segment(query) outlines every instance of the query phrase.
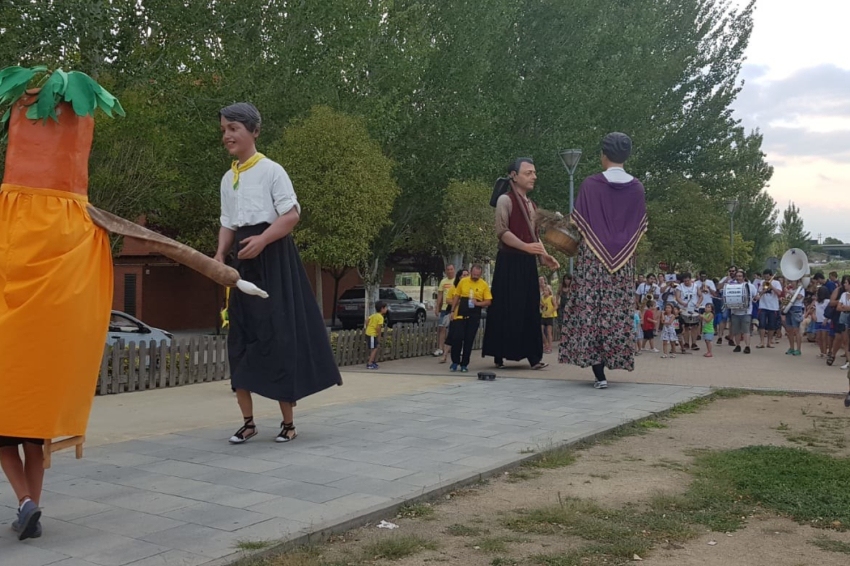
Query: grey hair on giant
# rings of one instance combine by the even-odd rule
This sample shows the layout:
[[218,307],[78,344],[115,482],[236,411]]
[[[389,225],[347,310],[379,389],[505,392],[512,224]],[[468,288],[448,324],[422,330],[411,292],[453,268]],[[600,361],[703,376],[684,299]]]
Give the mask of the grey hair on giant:
[[227,120],[233,122],[238,122],[244,125],[247,130],[252,133],[259,131],[261,124],[261,116],[257,108],[252,104],[245,102],[239,102],[223,108],[219,111],[219,118],[223,117]]

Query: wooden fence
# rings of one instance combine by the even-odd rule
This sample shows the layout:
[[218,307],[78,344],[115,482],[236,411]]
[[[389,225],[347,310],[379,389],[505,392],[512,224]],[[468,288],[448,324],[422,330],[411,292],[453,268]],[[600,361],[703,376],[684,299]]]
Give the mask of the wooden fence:
[[[438,347],[437,321],[430,321],[423,324],[396,324],[391,328],[385,328],[381,340],[381,349],[379,355],[379,361],[386,361],[431,355]],[[330,331],[329,335],[337,366],[345,366],[366,364],[370,353],[367,348],[365,331],[361,329],[354,330]],[[483,320],[472,349],[480,349],[483,338]]]
[[106,345],[97,384],[96,394],[102,395],[171,387],[195,383],[218,381],[230,378],[226,350],[226,336],[201,336],[185,340],[173,340],[169,346],[164,342],[120,343],[114,347]]
[[[226,347],[226,336],[202,336],[184,340],[173,340],[169,346],[164,342],[119,343],[116,347],[106,346],[98,378],[96,394],[103,395],[180,386],[190,384],[225,380],[230,378]],[[437,321],[431,321],[423,324],[398,324],[384,330],[379,361],[403,359],[430,355],[438,348]],[[328,332],[337,366],[366,365],[369,356],[364,329]],[[480,349],[483,338],[485,321],[483,320],[472,349]],[[554,330],[556,343],[560,333],[557,324]]]

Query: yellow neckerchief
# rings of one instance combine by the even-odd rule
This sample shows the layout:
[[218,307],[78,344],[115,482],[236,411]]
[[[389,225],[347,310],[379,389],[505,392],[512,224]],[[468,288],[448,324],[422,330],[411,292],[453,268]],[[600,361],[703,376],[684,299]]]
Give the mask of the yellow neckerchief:
[[229,315],[228,311],[229,307],[229,303],[230,287],[225,287],[225,306],[220,313],[221,318],[222,322],[221,328],[223,329],[229,327]]
[[239,174],[250,169],[266,156],[258,152],[240,165],[237,160],[232,161],[231,169],[234,173],[233,186],[233,190],[237,190],[239,183]]

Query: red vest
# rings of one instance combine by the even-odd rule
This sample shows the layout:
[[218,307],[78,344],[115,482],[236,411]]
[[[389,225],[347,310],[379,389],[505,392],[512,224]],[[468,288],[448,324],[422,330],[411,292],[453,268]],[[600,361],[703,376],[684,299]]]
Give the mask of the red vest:
[[[534,243],[538,241],[537,235],[532,230],[529,224],[534,225],[534,217],[527,219],[526,206],[522,199],[511,189],[508,194],[512,202],[512,208],[509,220],[509,230],[521,240],[526,243]],[[533,212],[536,211],[536,205],[530,201]]]

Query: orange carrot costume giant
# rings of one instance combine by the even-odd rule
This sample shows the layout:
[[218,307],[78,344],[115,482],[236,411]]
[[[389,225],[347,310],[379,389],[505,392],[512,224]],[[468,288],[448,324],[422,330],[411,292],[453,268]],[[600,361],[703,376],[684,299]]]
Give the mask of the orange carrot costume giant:
[[205,274],[220,283],[261,295],[265,293],[240,280],[237,272],[181,244],[90,206],[87,199],[88,161],[93,135],[95,108],[124,113],[115,99],[85,75],[55,71],[38,91],[23,92],[38,69],[29,70],[13,67],[0,72],[0,104],[9,103],[9,136],[4,177],[0,190],[0,437],[42,439],[85,434],[109,322],[113,287],[112,261],[107,231],[149,240],[152,248]]

